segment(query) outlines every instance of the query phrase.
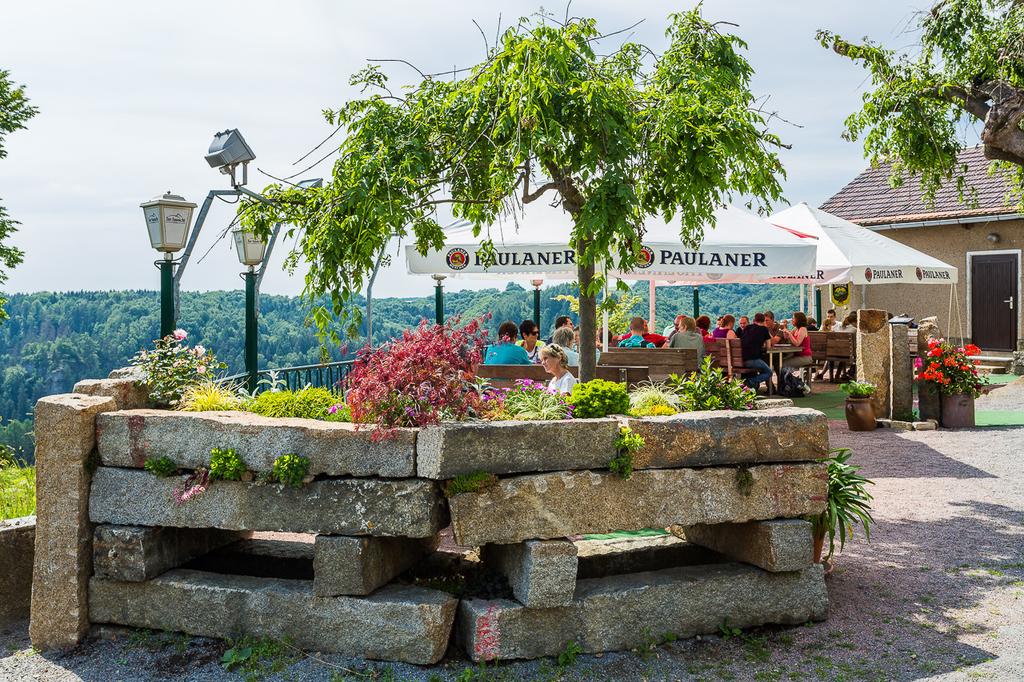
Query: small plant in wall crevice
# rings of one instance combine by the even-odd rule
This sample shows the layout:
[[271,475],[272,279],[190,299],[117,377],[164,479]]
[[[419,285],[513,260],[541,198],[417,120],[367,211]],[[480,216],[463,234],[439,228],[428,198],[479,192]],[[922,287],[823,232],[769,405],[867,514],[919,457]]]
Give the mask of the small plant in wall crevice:
[[609,468],[612,472],[617,474],[623,479],[631,478],[633,471],[633,457],[645,444],[645,439],[627,426],[621,426],[615,442],[616,455],[609,461]]
[[210,480],[217,480],[236,481],[241,479],[246,470],[245,464],[237,453],[233,448],[221,449],[223,448],[213,448],[211,451],[209,475]]
[[162,478],[169,477],[177,473],[179,466],[170,458],[166,456],[162,456],[158,458],[147,458],[144,463],[143,470]]
[[208,488],[210,483],[209,470],[205,468],[199,468],[194,471],[185,478],[181,486],[175,488],[172,493],[176,503],[183,504],[205,492]]
[[272,472],[273,479],[284,485],[297,488],[302,486],[310,468],[310,463],[308,458],[295,454],[284,454],[274,460]]

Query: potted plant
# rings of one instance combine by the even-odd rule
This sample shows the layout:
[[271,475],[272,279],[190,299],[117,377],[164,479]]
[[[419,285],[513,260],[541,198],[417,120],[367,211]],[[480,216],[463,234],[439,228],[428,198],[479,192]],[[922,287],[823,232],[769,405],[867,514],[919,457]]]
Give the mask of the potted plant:
[[931,339],[928,343],[929,348],[927,354],[922,360],[921,370],[917,376],[923,390],[937,389],[941,397],[941,425],[950,428],[974,427],[975,423],[974,400],[980,394],[984,379],[978,375],[977,368],[978,361],[972,358],[980,354],[980,349],[972,344],[958,347],[941,339]]
[[[832,571],[831,560],[835,552],[835,540],[838,533],[841,553],[847,539],[852,539],[854,529],[858,524],[863,527],[866,540],[870,542],[870,525],[873,521],[870,511],[871,494],[867,492],[866,485],[874,483],[858,473],[860,467],[847,463],[852,455],[850,449],[840,448],[831,451],[832,457],[824,460],[828,465],[828,482],[827,505],[822,513],[807,518],[813,524],[814,563],[826,563],[826,574]],[[823,557],[824,540],[827,536],[829,541],[829,554]]]
[[851,431],[871,431],[877,427],[876,417],[871,398],[877,387],[873,383],[853,381],[842,385],[842,389],[847,395],[845,403],[845,413],[848,426]]

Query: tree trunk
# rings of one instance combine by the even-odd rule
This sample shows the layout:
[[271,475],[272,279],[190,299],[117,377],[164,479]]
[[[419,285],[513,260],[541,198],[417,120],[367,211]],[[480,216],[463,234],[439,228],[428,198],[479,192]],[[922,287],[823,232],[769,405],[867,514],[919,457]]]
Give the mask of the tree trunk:
[[[580,342],[579,352],[580,358],[579,381],[590,381],[596,377],[596,345],[599,341],[596,336],[597,326],[596,296],[587,292],[594,277],[595,269],[594,264],[586,264],[578,263],[579,299]],[[582,252],[582,248],[577,248],[577,256]]]

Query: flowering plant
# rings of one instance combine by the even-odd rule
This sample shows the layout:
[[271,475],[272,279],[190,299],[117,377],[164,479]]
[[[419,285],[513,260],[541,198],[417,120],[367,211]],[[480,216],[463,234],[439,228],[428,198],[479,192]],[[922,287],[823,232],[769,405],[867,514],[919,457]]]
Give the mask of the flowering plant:
[[132,358],[131,365],[143,369],[146,375],[145,384],[149,390],[151,399],[156,403],[162,405],[176,405],[181,399],[188,388],[210,380],[215,372],[226,368],[226,364],[217,360],[213,354],[201,345],[190,347],[184,343],[188,336],[186,330],[178,329],[171,334],[154,341],[154,349],[141,351]]
[[986,380],[978,375],[977,366],[981,362],[972,358],[982,352],[975,344],[968,344],[962,347],[957,347],[942,339],[929,339],[927,353],[921,360],[918,376],[918,381],[934,384],[943,395],[969,394],[976,398]]
[[573,405],[569,404],[568,396],[550,390],[543,383],[527,379],[515,380],[515,385],[510,388],[489,390],[484,394],[483,399],[486,405],[485,411],[490,418],[496,420],[504,419],[523,420],[551,420],[570,419],[573,414]]
[[462,327],[456,318],[443,325],[429,324],[424,320],[416,330],[406,330],[400,338],[374,349],[367,347],[359,351],[350,376],[351,389],[345,398],[354,423],[375,423],[379,428],[372,434],[375,441],[387,437],[390,429],[397,427],[413,427],[436,423],[443,419],[462,419],[479,415],[482,407],[482,396],[473,382],[475,368],[481,361],[487,333],[482,327],[481,320],[474,320]]

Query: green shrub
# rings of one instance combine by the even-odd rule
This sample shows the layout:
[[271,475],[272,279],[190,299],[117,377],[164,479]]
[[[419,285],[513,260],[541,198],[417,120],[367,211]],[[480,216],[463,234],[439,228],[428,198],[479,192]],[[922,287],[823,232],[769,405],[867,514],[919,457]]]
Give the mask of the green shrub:
[[633,429],[624,426],[620,428],[619,434],[615,441],[616,455],[609,461],[609,469],[624,479],[630,479],[633,472],[633,457],[645,444],[644,438],[631,430]]
[[712,356],[704,357],[700,370],[684,378],[674,374],[670,376],[666,383],[679,397],[686,410],[745,410],[752,409],[755,392],[746,386],[739,377],[728,378],[720,367],[712,367]]
[[498,484],[497,476],[491,473],[481,471],[458,476],[445,482],[443,489],[445,496],[449,498],[465,493],[475,493]]
[[338,396],[326,388],[318,388],[308,387],[297,391],[270,391],[261,393],[248,404],[247,409],[252,412],[270,417],[292,417],[325,420],[329,417],[329,409],[339,403]]
[[641,408],[631,408],[629,412],[629,416],[638,417],[667,416],[678,414],[678,409],[664,405],[652,405],[652,406]]
[[841,385],[841,389],[851,398],[864,398],[871,397],[877,389],[876,385],[869,382],[864,382],[854,381]]
[[209,480],[240,480],[246,469],[245,465],[234,449],[230,449],[213,448],[211,452]]
[[144,470],[159,477],[168,477],[177,473],[179,466],[167,456],[163,456],[158,458],[147,458],[144,463]]
[[598,379],[574,385],[570,398],[574,408],[573,414],[574,418],[596,418],[603,417],[613,414],[627,414],[630,408],[630,401],[628,392],[625,384]]
[[284,454],[274,460],[272,474],[274,479],[282,484],[293,487],[301,487],[303,484],[303,479],[308,475],[310,464],[308,458],[294,454]]

